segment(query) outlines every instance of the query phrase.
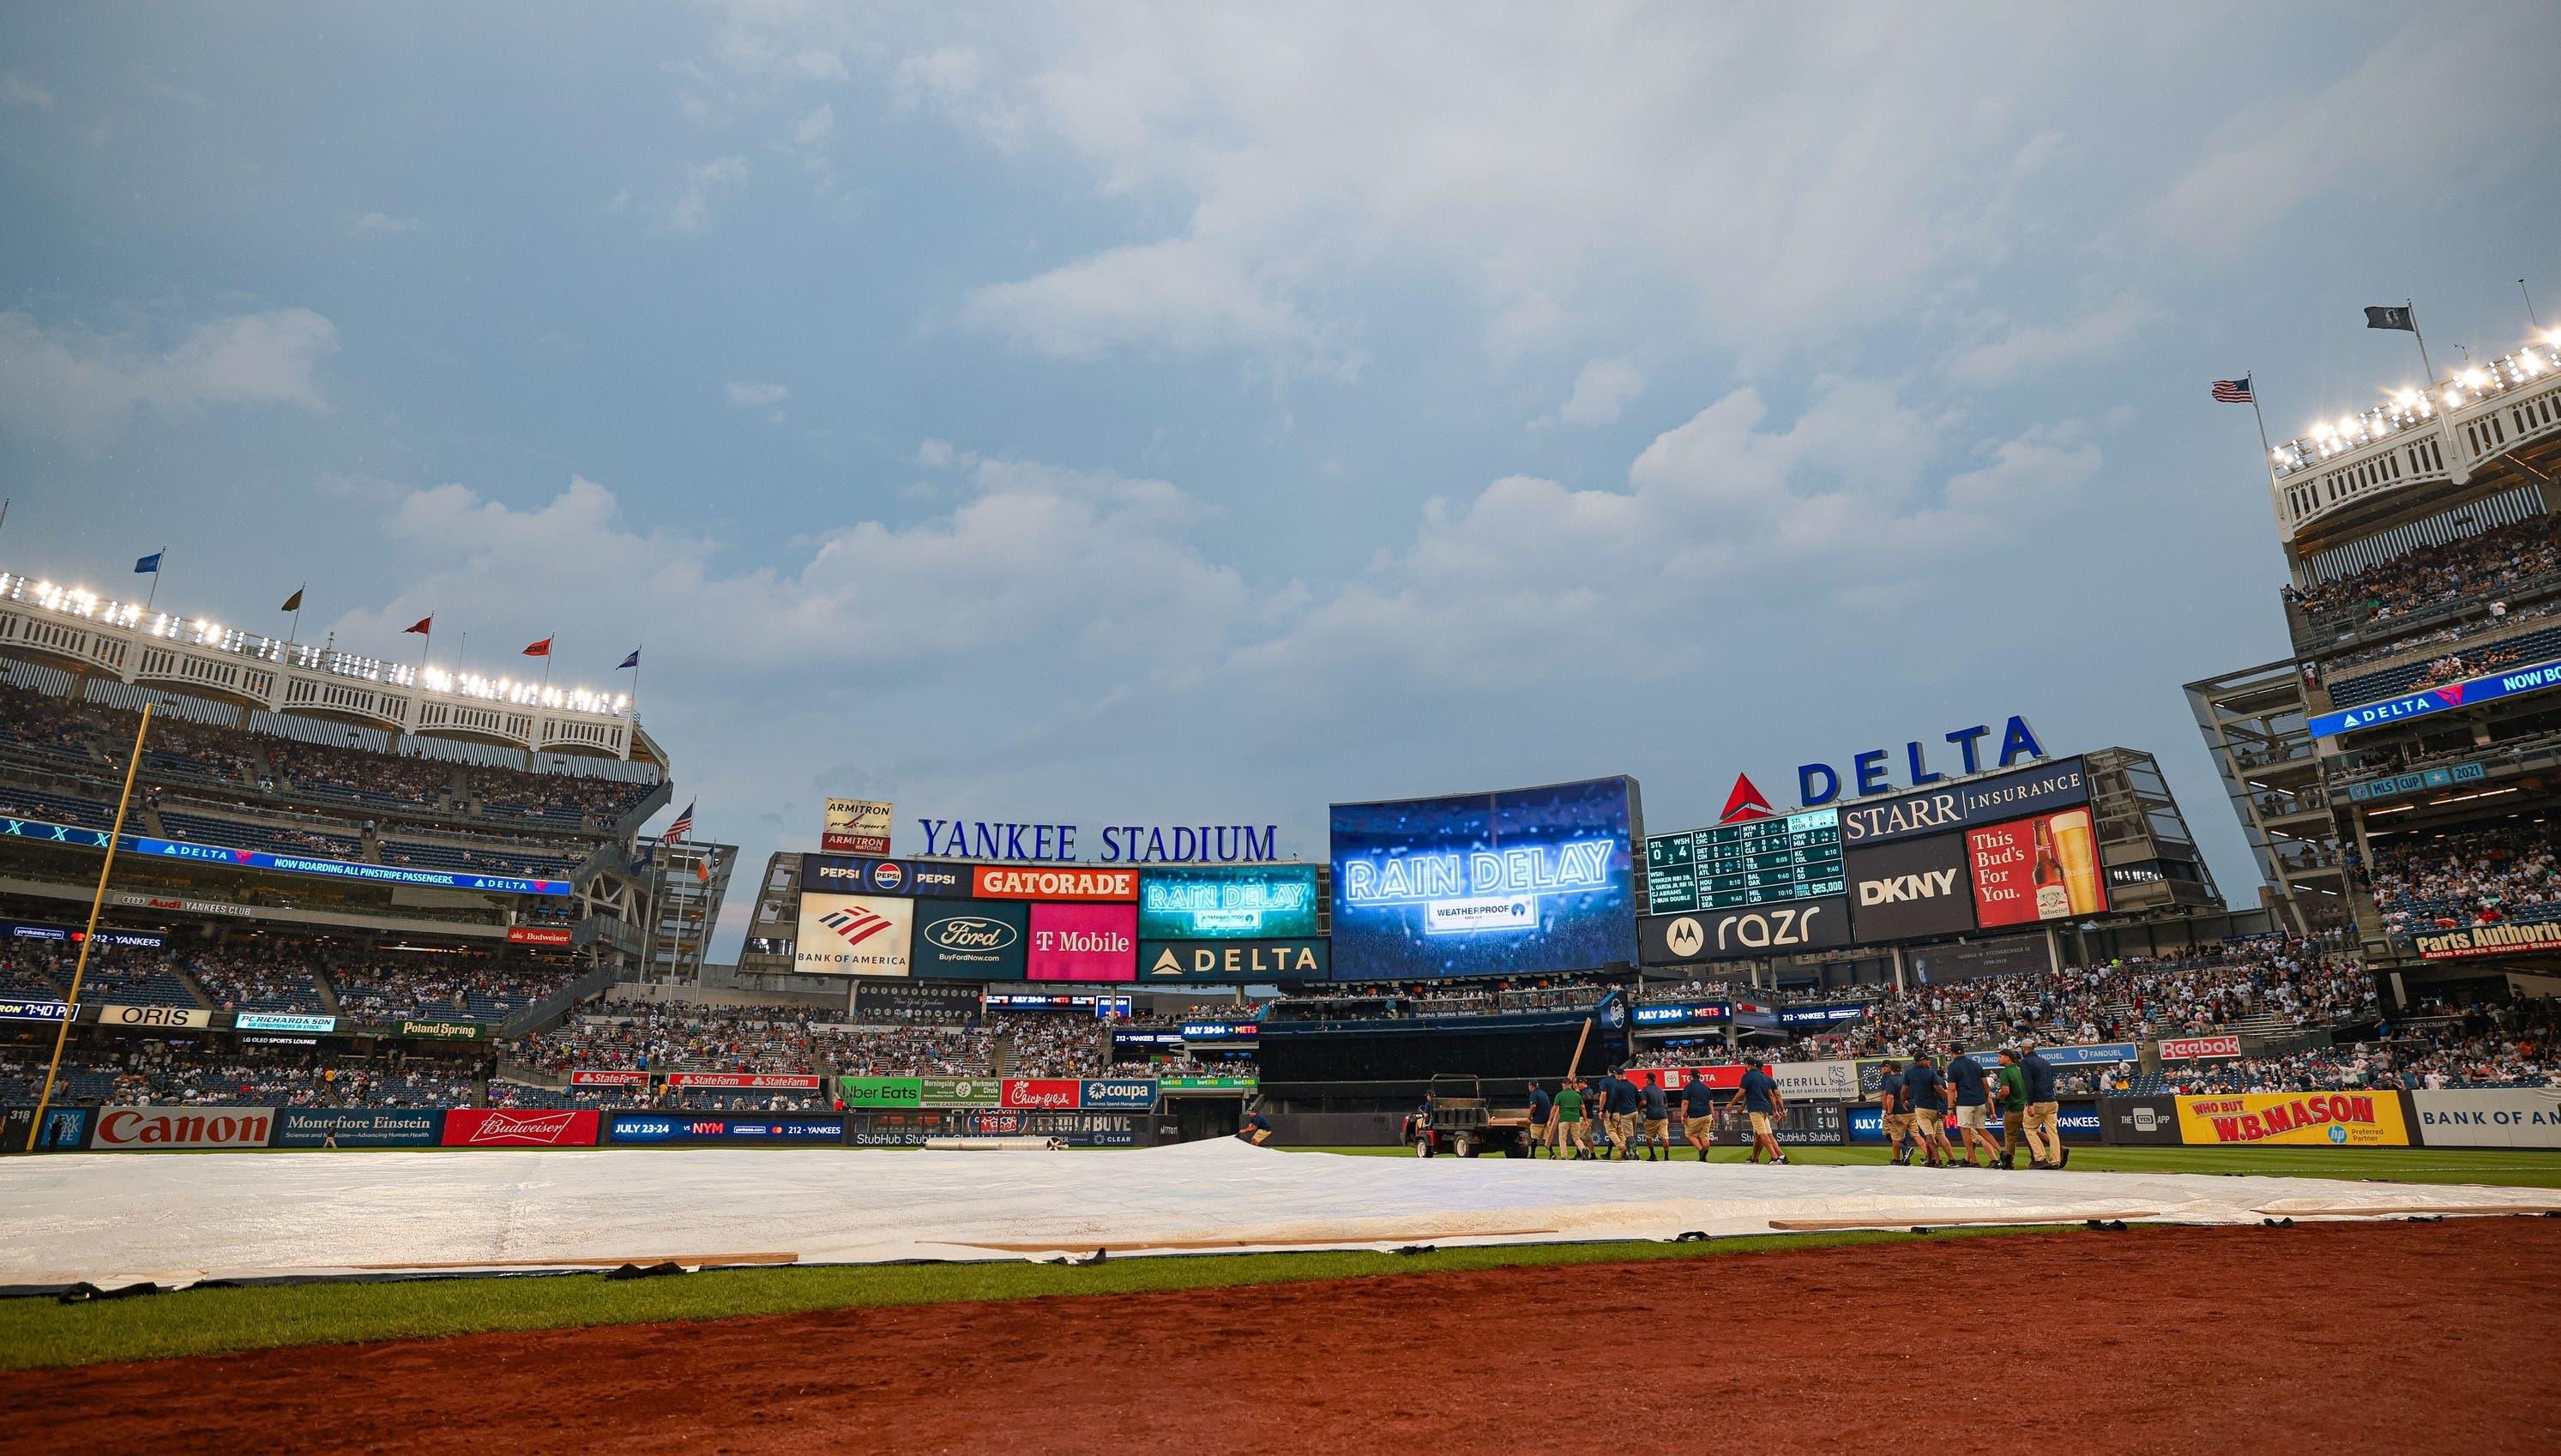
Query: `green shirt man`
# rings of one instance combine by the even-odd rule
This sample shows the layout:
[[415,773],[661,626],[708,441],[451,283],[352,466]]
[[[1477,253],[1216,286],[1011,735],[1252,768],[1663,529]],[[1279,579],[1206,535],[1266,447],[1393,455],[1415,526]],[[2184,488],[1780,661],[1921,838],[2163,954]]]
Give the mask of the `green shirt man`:
[[1584,1118],[1584,1098],[1582,1092],[1569,1084],[1559,1090],[1554,1100],[1555,1111],[1559,1121],[1567,1123],[1578,1123]]
[[1993,1102],[2006,1118],[2013,1118],[2023,1113],[2026,1103],[2026,1086],[2023,1068],[2012,1062],[2000,1066],[1993,1078],[1995,1089]]

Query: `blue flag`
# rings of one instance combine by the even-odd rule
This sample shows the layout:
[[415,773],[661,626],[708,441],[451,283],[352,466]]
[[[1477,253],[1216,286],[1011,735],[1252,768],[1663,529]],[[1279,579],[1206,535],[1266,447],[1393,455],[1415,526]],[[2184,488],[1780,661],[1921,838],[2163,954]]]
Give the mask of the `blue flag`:
[[163,553],[156,552],[137,559],[134,567],[134,573],[155,574],[159,571]]
[[627,669],[637,669],[640,664],[640,653],[639,649],[634,649],[618,666],[616,671]]

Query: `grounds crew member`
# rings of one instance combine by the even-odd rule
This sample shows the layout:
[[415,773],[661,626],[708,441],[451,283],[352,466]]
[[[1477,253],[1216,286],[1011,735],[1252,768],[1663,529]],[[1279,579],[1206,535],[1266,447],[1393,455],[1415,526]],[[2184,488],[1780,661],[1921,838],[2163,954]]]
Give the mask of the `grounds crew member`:
[[1607,1083],[1608,1130],[1619,1160],[1625,1161],[1634,1158],[1637,1132],[1638,1091],[1634,1083],[1619,1071],[1613,1071]]
[[1946,1166],[1948,1151],[1945,1126],[1947,1112],[1946,1085],[1927,1052],[1915,1051],[1903,1077],[1905,1094],[1911,1106],[1914,1139],[1932,1168]]
[[1542,1085],[1533,1080],[1529,1089],[1529,1153],[1534,1158],[1542,1148],[1552,1147],[1551,1139],[1553,1106],[1553,1099]]
[[[1955,1091],[1955,1106],[1966,1167],[1986,1166],[1998,1158],[1998,1151],[1987,1133],[1987,1109],[1988,1077],[1981,1064],[1965,1052],[1952,1049],[1947,1072]],[[1978,1165],[1974,1157],[1977,1146],[1984,1152],[1986,1162]]]
[[1273,1122],[1258,1105],[1245,1116],[1239,1131],[1238,1137],[1257,1146],[1267,1143],[1274,1135]]
[[1713,1143],[1715,1109],[1714,1092],[1703,1072],[1693,1072],[1682,1092],[1682,1103],[1685,1114],[1685,1141],[1697,1151],[1697,1161],[1706,1162]]
[[2067,1165],[2069,1155],[2060,1137],[2055,1067],[2034,1049],[2027,1049],[2021,1056],[2021,1065],[2026,1077],[2028,1104],[2024,1114],[2025,1130],[2032,1157],[2039,1160],[2039,1166],[2058,1169]]
[[1658,1078],[1641,1088],[1643,1107],[1643,1137],[1648,1161],[1669,1161],[1672,1156],[1668,1133],[1669,1107],[1668,1096]]
[[1555,1097],[1556,1142],[1559,1155],[1587,1159],[1591,1156],[1591,1145],[1585,1123],[1585,1098],[1580,1081],[1570,1079],[1562,1084]]
[[1904,1077],[1895,1058],[1887,1057],[1880,1062],[1878,1098],[1882,1131],[1888,1145],[1890,1166],[1900,1166],[1908,1163],[1908,1151],[1905,1145],[1911,1134],[1912,1117],[1904,1098]]
[[1784,1164],[1788,1161],[1777,1140],[1777,1118],[1786,1103],[1767,1062],[1748,1063],[1735,1097],[1727,1103],[1729,1111],[1739,1103],[1747,1109],[1753,1133],[1753,1145],[1747,1156],[1747,1163],[1757,1163],[1766,1147],[1774,1164]]
[[2004,1125],[1999,1161],[2003,1169],[2015,1169],[2015,1155],[2023,1140],[2023,1124],[2026,1105],[2026,1073],[2019,1063],[2019,1053],[2014,1048],[2002,1048],[1999,1052],[2000,1062],[1993,1076],[1991,1095],[1994,1104],[2002,1114]]

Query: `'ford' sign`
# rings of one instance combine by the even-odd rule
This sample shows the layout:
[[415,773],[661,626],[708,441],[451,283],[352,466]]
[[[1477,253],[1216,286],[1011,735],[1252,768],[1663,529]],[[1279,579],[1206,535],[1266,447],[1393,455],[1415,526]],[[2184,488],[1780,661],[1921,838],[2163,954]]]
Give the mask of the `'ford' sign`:
[[1080,1105],[1086,1109],[1151,1109],[1156,1101],[1157,1086],[1153,1080],[1135,1079],[1088,1079],[1082,1083]]

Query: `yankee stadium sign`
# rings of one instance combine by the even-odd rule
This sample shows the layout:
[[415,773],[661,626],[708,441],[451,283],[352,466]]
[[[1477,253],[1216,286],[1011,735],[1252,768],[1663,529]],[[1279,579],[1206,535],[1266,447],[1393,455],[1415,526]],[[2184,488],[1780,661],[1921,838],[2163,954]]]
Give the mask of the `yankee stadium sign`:
[[[1101,829],[1099,860],[1103,863],[1255,863],[1276,860],[1277,826],[1183,825],[1179,826],[1108,825]],[[918,818],[926,839],[925,856],[1002,862],[1065,862],[1079,859],[1080,825]]]

